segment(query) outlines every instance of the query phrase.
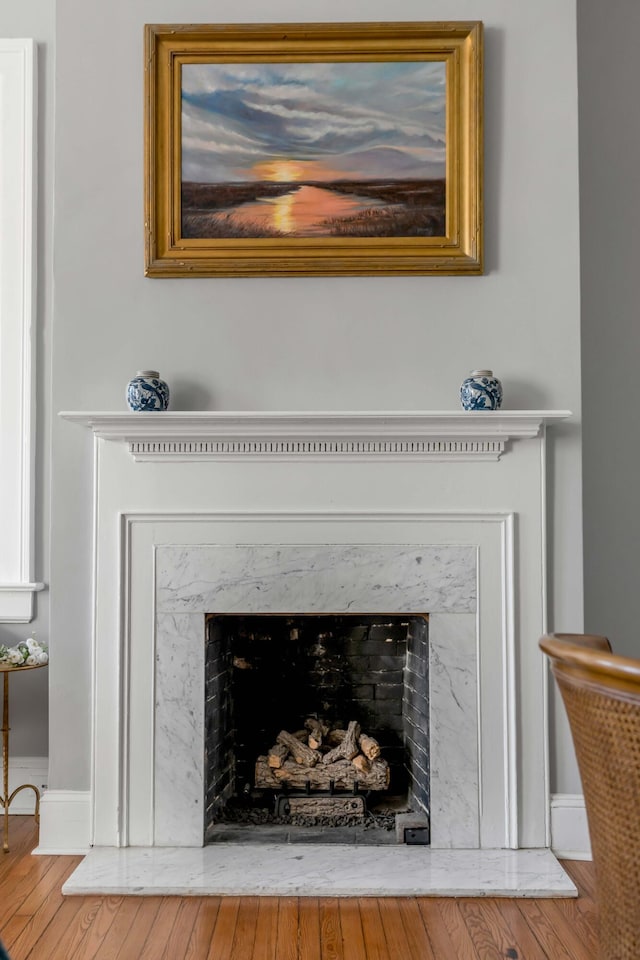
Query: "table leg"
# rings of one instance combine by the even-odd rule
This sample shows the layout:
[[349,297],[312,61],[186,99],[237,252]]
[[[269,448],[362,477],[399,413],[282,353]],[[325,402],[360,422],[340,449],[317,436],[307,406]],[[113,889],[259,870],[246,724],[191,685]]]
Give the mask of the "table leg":
[[17,788],[9,795],[9,672],[3,672],[3,715],[2,734],[3,756],[3,792],[0,802],[3,808],[3,853],[9,853],[8,839],[9,835],[9,808],[12,801],[19,792],[25,789],[33,789],[35,796],[35,822],[39,824],[40,791],[34,784],[23,784]]
[[3,813],[3,852],[9,853],[8,840],[9,793],[9,755],[8,751],[9,737],[9,683],[8,672],[3,673],[3,721],[2,730],[3,752],[3,793],[2,797]]

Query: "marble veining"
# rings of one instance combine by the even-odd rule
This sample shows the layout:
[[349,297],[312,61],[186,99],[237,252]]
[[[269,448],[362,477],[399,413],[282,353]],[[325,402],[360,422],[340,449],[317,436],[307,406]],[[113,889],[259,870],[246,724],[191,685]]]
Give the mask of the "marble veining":
[[474,546],[384,544],[170,545],[156,548],[156,705],[154,763],[154,844],[193,846],[203,843],[204,669],[204,613],[425,612],[431,616],[430,650],[431,744],[432,838],[432,847],[478,847],[479,839],[478,749],[476,624],[477,552]]
[[436,614],[431,617],[429,650],[430,670],[430,716],[432,845],[436,847],[478,847],[480,842],[478,728],[476,623],[474,614],[460,614],[443,617]]
[[289,845],[220,844],[203,848],[93,848],[62,888],[64,895],[131,895],[382,896],[507,896],[530,897],[577,896],[576,888],[553,855],[548,850],[435,850],[417,847],[374,847]]
[[155,810],[154,843],[162,845],[186,844],[203,841],[204,767],[204,618],[181,614],[161,614],[157,619],[158,643],[156,653],[154,799]]
[[473,612],[476,607],[476,569],[475,548],[468,546],[426,546],[375,544],[305,544],[259,545],[210,545],[158,547],[156,556],[157,602],[159,612],[185,612],[204,609],[211,612],[273,613],[356,612]]

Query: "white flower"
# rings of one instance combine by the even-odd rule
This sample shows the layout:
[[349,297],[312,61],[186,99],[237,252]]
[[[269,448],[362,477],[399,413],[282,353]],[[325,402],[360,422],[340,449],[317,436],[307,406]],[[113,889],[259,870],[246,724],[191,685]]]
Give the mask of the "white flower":
[[0,643],[0,663],[7,663],[12,666],[19,667],[25,665],[34,666],[48,663],[48,655],[46,645],[38,643],[33,636],[20,641],[14,646],[8,648]]

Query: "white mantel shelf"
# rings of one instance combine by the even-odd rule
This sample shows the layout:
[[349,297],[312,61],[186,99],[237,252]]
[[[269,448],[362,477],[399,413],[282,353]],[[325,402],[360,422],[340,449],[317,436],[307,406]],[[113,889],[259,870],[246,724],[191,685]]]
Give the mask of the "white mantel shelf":
[[547,425],[571,417],[570,411],[520,411],[471,412],[457,411],[373,412],[121,412],[61,412],[60,417],[91,429],[96,438],[125,443],[135,461],[260,459],[283,460],[349,459],[392,460],[499,460],[510,441],[539,437]]

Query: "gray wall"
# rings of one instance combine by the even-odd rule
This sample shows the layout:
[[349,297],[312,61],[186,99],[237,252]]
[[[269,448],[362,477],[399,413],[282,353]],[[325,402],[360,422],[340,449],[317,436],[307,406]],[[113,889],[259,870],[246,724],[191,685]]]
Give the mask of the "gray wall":
[[[574,3],[540,0],[534,5],[502,0],[402,0],[390,11],[384,0],[325,0],[320,11],[293,0],[275,0],[268,10],[257,0],[219,0],[213,13],[209,0],[114,0],[103,4],[58,0],[56,13],[55,246],[55,330],[51,399],[44,376],[42,393],[52,437],[50,786],[61,789],[89,788],[91,585],[91,443],[89,433],[56,418],[59,411],[124,409],[123,386],[137,368],[156,367],[171,382],[175,409],[455,409],[459,382],[470,368],[490,366],[502,377],[509,408],[570,408],[575,414],[571,424],[553,431],[549,474],[553,522],[550,621],[558,629],[581,629],[582,617],[577,118]],[[142,27],[145,22],[206,22],[214,16],[219,21],[484,19],[486,27],[486,218],[487,276],[479,278],[384,278],[149,280],[142,276]],[[554,789],[578,793],[579,786],[565,727],[560,722],[554,734]],[[18,32],[51,38],[51,3],[20,2]],[[43,330],[48,331],[48,309],[42,308]],[[0,30],[11,29],[3,9]],[[30,24],[27,13],[32,8],[39,22]],[[46,445],[40,471],[46,476]]]
[[[550,477],[557,534],[553,542],[552,619],[559,629],[580,629],[582,621],[577,145],[577,95],[574,3],[549,0],[517,5],[509,0],[400,0],[391,11],[396,20],[484,19],[486,27],[486,179],[487,277],[471,278],[144,279],[142,272],[142,31],[144,22],[206,22],[213,16],[209,0],[116,0],[102,4],[57,0],[55,323],[52,411],[124,409],[123,387],[136,368],[157,368],[172,384],[175,409],[442,409],[456,407],[459,381],[470,368],[490,366],[503,378],[509,408],[572,408],[575,420],[554,432]],[[91,442],[87,432],[64,421],[53,420],[52,624],[55,654],[51,669],[51,786],[84,790],[89,784]],[[214,14],[218,22],[313,19],[319,12],[294,0],[275,0],[267,11],[259,0],[218,0]],[[386,0],[324,0],[321,20],[383,20],[391,15]],[[556,736],[557,788],[579,790],[565,735]]]
[[640,331],[637,284],[640,247],[640,111],[638,107],[637,38],[640,27],[640,5],[634,0],[603,3],[599,0],[580,0],[578,24],[579,49],[583,396],[585,424],[584,449],[585,628],[608,635],[616,651],[640,657],[640,591],[639,586],[640,514],[636,482],[640,465],[637,437],[638,415],[633,396],[640,346]]
[[[34,574],[36,581],[49,582],[49,557],[50,413],[52,314],[52,225],[53,194],[54,58],[55,3],[51,0],[20,0],[20,3],[0,3],[0,36],[8,38],[32,38],[37,41],[38,75],[38,257],[37,354],[36,519],[36,558]],[[48,670],[37,670],[12,681],[11,694],[11,756],[16,757],[46,757],[48,752],[47,734],[48,700]],[[12,644],[34,633],[39,640],[49,643],[49,592],[37,594],[35,620],[30,624],[0,624],[0,643]]]

